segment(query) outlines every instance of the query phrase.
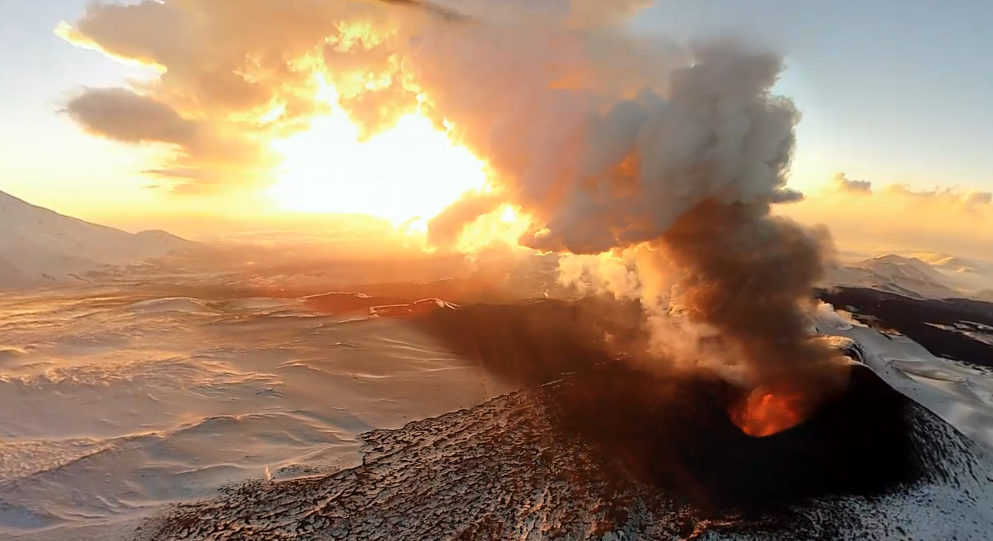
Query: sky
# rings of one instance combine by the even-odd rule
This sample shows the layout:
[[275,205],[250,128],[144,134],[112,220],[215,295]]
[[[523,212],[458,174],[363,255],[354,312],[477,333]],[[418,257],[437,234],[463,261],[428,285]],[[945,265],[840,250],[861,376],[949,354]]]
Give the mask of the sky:
[[[987,56],[993,48],[993,35],[985,30],[993,20],[993,3],[986,0],[877,0],[867,1],[847,0],[660,0],[631,22],[637,33],[681,37],[736,35],[786,53],[788,67],[777,89],[794,100],[802,113],[791,184],[804,191],[815,189],[841,171],[850,179],[865,179],[877,186],[901,183],[918,190],[957,186],[969,190],[993,190],[993,154],[987,150],[993,138],[993,70]],[[86,8],[87,0],[5,1],[0,4],[0,44],[5,56],[0,73],[0,190],[61,212],[132,229],[155,225],[155,219],[137,220],[141,215],[165,217],[173,211],[209,213],[218,200],[169,194],[148,188],[159,180],[143,174],[162,151],[153,147],[124,144],[87,135],[65,110],[70,100],[84,88],[121,86],[126,80],[146,80],[159,76],[154,69],[112,61],[100,53],[71,45],[53,32],[60,21],[75,22]],[[332,184],[324,195],[333,198],[336,189]]]
[[993,2],[982,0],[829,0],[794,2],[782,0],[667,0],[643,13],[638,29],[680,34],[700,32],[739,34],[766,42],[786,52],[789,68],[779,89],[795,99],[804,115],[798,131],[798,153],[793,169],[799,181],[821,180],[837,172],[883,184],[906,183],[923,188],[954,185],[985,190],[993,189],[993,155],[987,150],[993,137],[993,71],[987,53],[993,49],[993,35],[984,30],[993,20]]
[[142,152],[85,135],[66,115],[60,113],[68,96],[79,87],[114,85],[126,78],[144,76],[146,71],[111,61],[97,53],[73,47],[54,34],[55,26],[63,19],[70,20],[82,13],[87,0],[47,0],[34,2],[7,1],[0,4],[0,44],[5,50],[5,61],[0,64],[0,165],[0,189],[40,205],[97,218],[121,204],[150,203],[153,199],[140,187],[146,182],[140,177]]

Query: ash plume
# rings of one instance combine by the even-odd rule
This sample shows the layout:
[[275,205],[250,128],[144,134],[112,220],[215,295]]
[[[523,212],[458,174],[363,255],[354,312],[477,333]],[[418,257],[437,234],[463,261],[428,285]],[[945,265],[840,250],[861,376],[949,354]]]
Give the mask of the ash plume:
[[[265,168],[269,140],[307,129],[309,119],[338,106],[366,137],[390,128],[405,114],[417,112],[448,128],[450,138],[486,161],[491,175],[485,192],[465,194],[428,224],[431,242],[456,245],[461,231],[508,204],[531,222],[518,243],[534,250],[580,256],[620,254],[631,262],[632,276],[618,274],[605,282],[641,299],[658,354],[712,359],[740,370],[751,385],[761,386],[796,380],[806,392],[833,378],[829,352],[807,342],[805,314],[830,245],[826,236],[770,215],[770,207],[802,197],[786,187],[798,113],[791,102],[770,93],[783,66],[781,56],[729,41],[685,44],[628,34],[622,27],[649,2],[638,0],[465,1],[457,5],[459,15],[475,24],[457,24],[437,15],[452,3],[391,2],[421,7],[403,10],[389,3],[315,2],[308,0],[148,0],[128,6],[94,2],[75,25],[60,27],[60,35],[78,45],[158,68],[160,77],[130,89],[86,89],[66,107],[73,118],[93,134],[130,144],[165,144],[175,152],[156,170],[179,173],[181,184],[237,183],[246,177],[244,164]],[[335,89],[335,104],[322,101],[322,81]],[[142,114],[141,123],[120,122]]]
[[[783,66],[780,56],[751,50],[733,42],[697,45],[690,62],[667,69],[656,81],[665,81],[658,91],[648,88],[606,107],[595,93],[581,89],[527,88],[530,100],[487,125],[461,124],[472,148],[484,148],[498,174],[498,192],[532,216],[531,228],[518,242],[535,250],[585,256],[622,253],[633,262],[635,287],[612,266],[602,284],[626,284],[622,296],[638,296],[647,310],[649,330],[655,334],[653,353],[684,363],[717,366],[750,386],[804,395],[807,408],[845,381],[845,367],[833,350],[811,340],[808,329],[815,285],[821,277],[832,247],[826,231],[809,231],[791,220],[771,215],[771,206],[800,200],[802,196],[786,186],[799,114],[790,101],[770,93]],[[454,208],[446,216],[460,215]]]
[[417,9],[439,17],[446,21],[464,23],[469,22],[473,22],[473,19],[455,10],[447,8],[431,2],[427,2],[416,0],[377,0],[383,3]]
[[747,381],[766,390],[803,395],[797,406],[811,409],[823,398],[842,387],[847,378],[847,367],[839,361],[837,351],[824,343],[809,339],[809,316],[814,307],[812,288],[823,277],[829,241],[824,230],[808,230],[791,220],[770,216],[769,203],[727,204],[707,200],[681,216],[658,242],[662,253],[682,272],[671,300],[689,321],[706,325],[721,338],[725,363],[733,365],[735,356],[746,370]]

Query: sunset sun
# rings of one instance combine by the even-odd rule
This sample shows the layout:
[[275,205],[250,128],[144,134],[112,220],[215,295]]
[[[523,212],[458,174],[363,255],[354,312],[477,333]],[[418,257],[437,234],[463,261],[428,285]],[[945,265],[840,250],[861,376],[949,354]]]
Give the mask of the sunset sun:
[[343,112],[337,112],[313,119],[310,130],[273,143],[272,148],[281,154],[283,161],[277,175],[278,181],[268,192],[283,209],[300,212],[366,214],[386,219],[398,224],[410,221],[424,221],[436,215],[466,191],[482,187],[486,179],[484,163],[465,148],[453,145],[446,133],[437,130],[425,116],[411,114],[400,118],[395,127],[364,141],[359,141],[359,130]]

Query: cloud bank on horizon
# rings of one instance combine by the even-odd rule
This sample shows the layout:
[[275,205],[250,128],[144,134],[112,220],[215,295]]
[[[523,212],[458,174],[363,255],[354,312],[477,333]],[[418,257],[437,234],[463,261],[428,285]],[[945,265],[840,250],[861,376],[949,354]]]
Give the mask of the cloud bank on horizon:
[[897,250],[916,250],[940,252],[989,260],[993,243],[993,192],[944,187],[922,190],[901,184],[878,186],[870,180],[856,180],[839,173],[819,191],[811,193],[799,204],[780,207],[776,211],[805,223],[819,223],[827,225],[839,246],[868,253],[884,253]]

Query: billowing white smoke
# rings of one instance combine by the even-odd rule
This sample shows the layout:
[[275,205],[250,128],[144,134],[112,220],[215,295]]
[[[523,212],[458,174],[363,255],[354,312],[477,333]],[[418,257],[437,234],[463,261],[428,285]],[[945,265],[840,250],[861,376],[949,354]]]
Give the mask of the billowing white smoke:
[[[430,224],[434,239],[452,238],[451,229],[506,201],[521,207],[534,221],[519,243],[538,250],[578,254],[628,253],[635,263],[637,294],[646,307],[656,339],[656,351],[740,366],[743,378],[756,387],[783,387],[809,395],[813,403],[843,379],[835,351],[809,340],[806,323],[813,307],[813,286],[821,277],[829,243],[824,231],[809,231],[788,220],[770,216],[770,205],[798,200],[801,196],[785,187],[798,114],[791,102],[769,93],[783,67],[779,56],[752,51],[730,42],[697,45],[688,64],[676,54],[665,55],[641,78],[653,84],[631,92],[643,65],[615,79],[603,78],[608,65],[589,61],[584,46],[616,54],[615,41],[594,42],[587,36],[536,28],[507,30],[487,26],[455,29],[423,40],[411,53],[411,72],[438,111],[454,123],[463,142],[490,161],[498,186],[493,194],[466,197]],[[602,281],[630,290],[631,277],[614,269]],[[439,62],[443,50],[459,52]],[[678,337],[679,347],[667,344]]]
[[700,44],[686,49],[626,35],[620,25],[647,2],[640,0],[524,0],[501,4],[496,19],[488,19],[493,1],[460,2],[472,22],[452,22],[422,10],[347,2],[300,0],[147,0],[135,5],[92,4],[76,26],[61,32],[75,43],[166,68],[160,79],[139,89],[89,89],[68,104],[67,111],[90,132],[125,142],[163,142],[179,150],[167,170],[195,183],[209,183],[218,170],[238,170],[257,153],[266,137],[300,130],[319,108],[317,74],[336,86],[340,106],[369,134],[389,127],[402,114],[416,109],[451,127],[454,138],[490,163],[492,191],[468,194],[429,223],[429,239],[438,244],[452,243],[467,224],[509,202],[532,221],[520,244],[540,250],[582,255],[626,251],[637,262],[634,279],[613,279],[613,285],[633,283],[657,330],[671,327],[667,314],[675,307],[709,344],[719,337],[721,356],[742,360],[758,385],[797,380],[832,358],[831,352],[808,344],[805,330],[813,285],[822,272],[826,237],[769,215],[770,205],[799,198],[785,186],[798,114],[790,102],[769,94],[782,67],[781,58],[730,42]]
[[[537,249],[589,254],[627,247],[660,237],[678,217],[709,197],[725,203],[781,202],[799,197],[784,188],[797,114],[789,101],[771,98],[768,93],[782,67],[775,55],[746,53],[729,44],[696,48],[693,66],[680,65],[683,58],[673,53],[661,58],[654,72],[641,77],[659,87],[657,91],[644,87],[629,99],[613,99],[624,91],[605,83],[564,88],[556,83],[571,71],[595,78],[602,66],[585,64],[578,51],[594,46],[589,40],[539,29],[506,33],[497,28],[460,28],[426,39],[412,50],[412,73],[438,111],[455,124],[462,141],[488,160],[498,174],[503,199],[520,205],[536,217],[535,228],[521,243]],[[541,38],[562,38],[557,44],[543,47]],[[461,51],[445,62],[441,51]]]

